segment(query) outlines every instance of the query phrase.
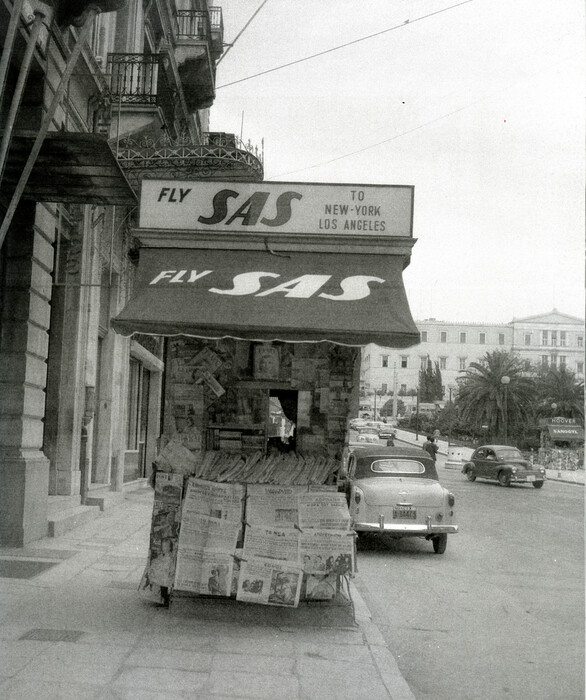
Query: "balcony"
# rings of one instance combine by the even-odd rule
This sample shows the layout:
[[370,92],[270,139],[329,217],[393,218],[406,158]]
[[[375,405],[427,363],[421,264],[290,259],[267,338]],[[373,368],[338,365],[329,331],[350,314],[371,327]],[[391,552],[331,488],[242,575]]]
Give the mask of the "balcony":
[[113,109],[117,112],[117,130],[118,136],[147,128],[155,123],[159,129],[164,125],[172,127],[175,120],[176,91],[173,87],[172,73],[165,69],[169,64],[169,55],[163,54],[110,53],[108,57],[106,72],[109,82],[109,95]]
[[174,15],[175,23],[174,51],[180,79],[188,108],[191,112],[211,106],[215,98],[215,87],[216,75],[215,62],[223,52],[223,21],[221,7],[212,7],[209,11],[195,10],[177,10]]
[[140,182],[143,178],[159,179],[252,181],[262,181],[264,173],[262,152],[251,144],[244,144],[236,135],[219,132],[212,132],[203,134],[202,144],[194,143],[188,135],[173,139],[166,134],[156,139],[146,135],[136,138],[124,138],[119,140],[116,151],[118,162],[132,187],[138,189]]

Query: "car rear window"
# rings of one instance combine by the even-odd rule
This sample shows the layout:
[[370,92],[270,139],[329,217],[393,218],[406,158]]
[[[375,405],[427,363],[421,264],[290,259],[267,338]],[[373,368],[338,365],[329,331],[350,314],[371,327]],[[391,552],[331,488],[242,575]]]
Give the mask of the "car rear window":
[[382,459],[371,462],[371,470],[376,473],[405,474],[420,474],[425,473],[425,466],[421,463],[413,460],[397,459]]

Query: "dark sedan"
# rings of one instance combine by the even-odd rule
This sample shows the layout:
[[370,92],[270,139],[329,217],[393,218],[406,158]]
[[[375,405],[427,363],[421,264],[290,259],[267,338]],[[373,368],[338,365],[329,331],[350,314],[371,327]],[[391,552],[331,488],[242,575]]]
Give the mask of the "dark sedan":
[[484,445],[476,449],[469,460],[464,465],[462,471],[467,477],[469,481],[475,481],[477,477],[485,479],[496,480],[502,486],[509,486],[515,483],[529,483],[538,489],[542,487],[546,478],[545,468],[534,465],[522,455],[519,449],[510,446],[496,445]]

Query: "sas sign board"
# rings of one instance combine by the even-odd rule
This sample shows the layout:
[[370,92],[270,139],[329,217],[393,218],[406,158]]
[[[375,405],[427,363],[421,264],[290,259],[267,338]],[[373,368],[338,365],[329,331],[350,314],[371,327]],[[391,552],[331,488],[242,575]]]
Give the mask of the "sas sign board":
[[343,234],[412,237],[414,187],[408,186],[291,183],[277,182],[214,182],[163,180],[143,180],[141,190],[139,227],[146,229],[263,233]]

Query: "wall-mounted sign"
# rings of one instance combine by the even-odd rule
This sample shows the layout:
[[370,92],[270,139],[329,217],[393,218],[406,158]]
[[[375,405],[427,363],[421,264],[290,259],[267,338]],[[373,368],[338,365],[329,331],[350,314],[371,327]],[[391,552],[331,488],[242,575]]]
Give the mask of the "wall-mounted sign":
[[214,182],[163,180],[142,180],[139,227],[148,229],[187,230],[200,232],[283,233],[395,236],[412,237],[414,187],[410,186],[251,182]]

